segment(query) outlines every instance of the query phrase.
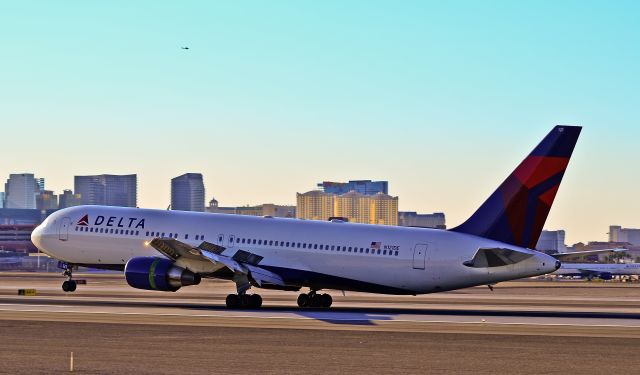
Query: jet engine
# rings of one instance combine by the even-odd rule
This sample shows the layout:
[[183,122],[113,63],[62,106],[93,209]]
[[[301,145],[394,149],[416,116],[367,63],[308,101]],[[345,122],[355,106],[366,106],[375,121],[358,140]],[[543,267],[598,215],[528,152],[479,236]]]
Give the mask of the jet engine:
[[145,290],[176,291],[183,286],[196,285],[200,283],[201,279],[200,275],[186,269],[177,266],[169,259],[154,257],[136,257],[131,259],[126,263],[124,272],[127,283],[132,287]]

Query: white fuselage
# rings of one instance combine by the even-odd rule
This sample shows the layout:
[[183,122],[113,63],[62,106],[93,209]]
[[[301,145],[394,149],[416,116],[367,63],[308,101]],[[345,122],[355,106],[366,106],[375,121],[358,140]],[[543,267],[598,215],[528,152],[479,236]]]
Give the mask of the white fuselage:
[[[279,275],[290,285],[396,294],[416,294],[443,291],[551,273],[557,268],[555,259],[542,253],[470,235],[442,230],[277,218],[99,206],[79,206],[56,211],[33,232],[32,240],[39,249],[53,257],[72,264],[101,266],[105,267],[122,266],[132,257],[163,256],[147,243],[155,237],[172,238],[195,247],[205,241],[225,247],[225,254],[231,255],[241,249],[264,257],[260,265]],[[477,268],[466,266],[462,263],[472,259],[479,248],[506,248],[533,255],[520,263],[496,267]]]

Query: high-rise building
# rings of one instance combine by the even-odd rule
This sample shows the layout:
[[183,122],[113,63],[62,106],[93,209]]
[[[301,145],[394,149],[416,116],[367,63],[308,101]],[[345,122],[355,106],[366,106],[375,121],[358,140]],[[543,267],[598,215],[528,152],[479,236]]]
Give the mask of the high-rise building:
[[334,205],[333,201],[334,195],[322,192],[323,191],[314,190],[303,194],[297,193],[296,196],[296,217],[299,218],[315,220],[327,220],[334,215]]
[[398,197],[394,197],[380,192],[369,197],[370,205],[370,217],[369,224],[392,225],[398,225]]
[[45,190],[45,179],[43,178],[35,178],[36,183],[38,186],[38,190],[42,191]]
[[171,179],[171,206],[172,210],[191,211],[204,212],[205,204],[205,191],[202,174],[198,173],[187,173]]
[[334,182],[326,181],[317,184],[318,188],[322,191],[326,193],[339,195],[349,193],[351,190],[364,195],[374,195],[378,193],[388,194],[388,181],[355,180],[351,180],[348,182]]
[[67,189],[63,191],[63,193],[59,195],[59,207],[60,209],[70,207],[77,206],[82,204],[82,202],[80,194],[74,194],[71,190]]
[[620,226],[609,226],[609,242],[624,242],[629,243],[635,246],[640,246],[640,229],[628,228],[623,228]]
[[32,209],[36,209],[36,193],[40,190],[36,180],[33,174],[25,173],[20,174],[11,174],[5,185],[5,207],[9,208]]
[[5,194],[4,192],[0,192],[0,208],[4,208],[5,206]]
[[74,176],[74,190],[76,194],[80,194],[82,204],[89,205],[100,205],[130,207],[137,207],[137,175],[133,174],[129,175],[110,175],[105,174],[101,175]]
[[547,251],[563,253],[567,252],[567,248],[565,244],[565,230],[548,231],[550,230],[543,230],[540,235],[540,236],[536,245],[536,249],[542,251]]
[[58,209],[58,196],[53,193],[53,191],[45,190],[40,190],[36,195],[36,208],[40,210],[53,210]]
[[427,228],[446,229],[445,217],[445,213],[419,214],[416,212],[398,212],[398,225],[402,226],[423,227]]
[[327,220],[332,217],[346,218],[349,222],[372,224],[397,225],[398,215],[398,197],[393,197],[380,192],[373,195],[362,194],[355,191],[351,191],[341,195],[331,194],[321,191],[315,190],[303,194],[297,193],[296,217],[305,219],[318,220]]

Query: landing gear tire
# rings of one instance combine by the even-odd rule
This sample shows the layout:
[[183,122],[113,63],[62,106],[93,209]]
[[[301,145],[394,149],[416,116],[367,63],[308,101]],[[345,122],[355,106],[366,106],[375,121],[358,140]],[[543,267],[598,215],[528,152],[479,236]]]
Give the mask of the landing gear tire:
[[247,295],[247,294],[240,295],[234,294],[229,294],[226,298],[226,304],[227,308],[233,309],[238,308],[247,308],[256,309],[262,307],[262,297],[258,294]]
[[77,288],[77,283],[73,280],[67,280],[62,283],[62,290],[65,292],[74,292]]
[[261,307],[262,305],[262,297],[258,294],[252,294],[249,299],[250,306],[248,307],[256,309]]
[[321,295],[321,307],[327,308],[331,307],[332,303],[332,299],[331,295],[325,293]]
[[303,308],[304,307],[308,307],[309,301],[310,299],[308,295],[306,294],[300,294],[297,299],[297,303],[299,307]]
[[236,294],[229,294],[226,298],[226,304],[227,308],[236,308],[240,306],[240,299],[238,295]]
[[297,303],[299,307],[303,308],[307,307],[316,308],[329,308],[332,304],[332,297],[328,294],[316,294],[315,292],[311,292],[308,294],[301,294],[298,296]]

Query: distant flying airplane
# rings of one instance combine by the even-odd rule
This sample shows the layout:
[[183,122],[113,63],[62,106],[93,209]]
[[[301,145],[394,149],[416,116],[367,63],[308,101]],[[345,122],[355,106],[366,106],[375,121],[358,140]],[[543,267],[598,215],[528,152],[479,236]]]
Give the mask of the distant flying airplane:
[[180,48],[184,50],[189,50],[189,48],[190,47],[184,46]]
[[[56,211],[32,232],[32,241],[41,251],[64,262],[66,279],[61,288],[71,293],[77,286],[71,275],[75,265],[121,270],[130,286],[145,290],[176,291],[182,287],[199,284],[202,277],[234,280],[237,292],[226,297],[226,305],[230,308],[244,307],[257,308],[263,303],[260,295],[246,293],[252,287],[292,291],[308,288],[310,292],[299,294],[297,302],[300,307],[331,307],[332,296],[318,292],[327,289],[410,295],[439,292],[546,274],[560,268],[560,262],[553,257],[534,250],[562,179],[581,130],[579,126],[556,126],[466,222],[450,230],[446,230],[349,223],[342,220],[322,221],[292,219],[101,206],[77,206]],[[484,143],[485,148],[500,149],[500,144],[493,146]]]

